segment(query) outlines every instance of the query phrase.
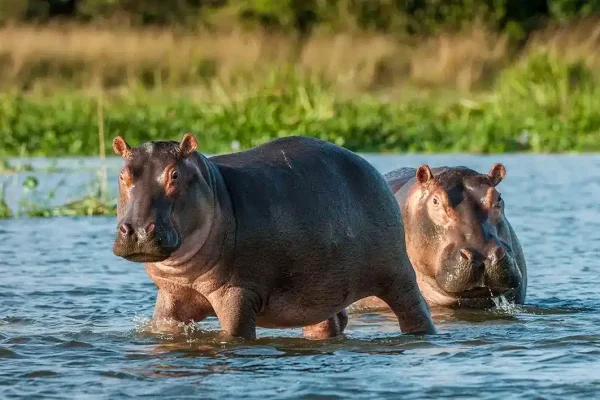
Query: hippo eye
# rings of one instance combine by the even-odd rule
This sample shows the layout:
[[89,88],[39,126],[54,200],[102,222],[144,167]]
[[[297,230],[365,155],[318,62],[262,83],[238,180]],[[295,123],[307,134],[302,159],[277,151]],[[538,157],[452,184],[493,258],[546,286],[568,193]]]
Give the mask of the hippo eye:
[[123,183],[125,180],[124,174],[122,171],[119,176],[120,179]]
[[496,202],[497,207],[500,207],[502,204],[503,200],[501,196],[499,196],[497,200],[497,204]]
[[173,181],[178,179],[179,178],[179,174],[177,170],[173,170],[171,173],[171,180],[173,180]]
[[433,200],[433,204],[436,206],[440,205],[439,204],[439,202],[438,198],[434,198]]

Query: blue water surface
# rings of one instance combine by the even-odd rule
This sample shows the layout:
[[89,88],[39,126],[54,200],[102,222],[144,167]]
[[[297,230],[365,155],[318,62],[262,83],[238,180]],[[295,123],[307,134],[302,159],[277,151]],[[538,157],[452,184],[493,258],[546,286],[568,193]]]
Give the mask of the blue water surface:
[[[476,156],[448,155],[364,156],[383,172],[403,166],[465,165],[486,173],[494,162],[503,162],[509,173],[499,188],[506,203],[507,215],[520,238],[528,264],[530,283],[525,307],[504,305],[492,310],[435,312],[439,335],[423,337],[402,336],[391,313],[352,314],[345,336],[327,341],[304,341],[300,329],[258,330],[259,339],[251,343],[224,342],[217,336],[218,324],[214,318],[187,328],[185,334],[173,336],[153,333],[149,323],[157,290],[140,265],[120,260],[110,252],[116,220],[112,217],[89,217],[34,219],[22,218],[0,221],[0,398],[248,398],[529,398],[600,398],[600,212],[600,155],[510,155]],[[47,204],[60,204],[86,193],[100,163],[98,159],[31,160],[38,172],[0,176],[0,183],[5,181],[9,205],[16,210],[31,193],[24,193],[22,183],[31,173],[39,178],[39,196],[56,191]],[[121,159],[111,158],[106,163],[113,188]]]

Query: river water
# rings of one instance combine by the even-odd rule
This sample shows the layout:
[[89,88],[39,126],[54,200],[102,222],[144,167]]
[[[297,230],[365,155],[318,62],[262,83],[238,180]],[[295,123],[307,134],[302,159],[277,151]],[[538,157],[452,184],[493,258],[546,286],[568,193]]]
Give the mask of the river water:
[[[512,155],[478,156],[446,155],[414,155],[406,156],[364,156],[383,172],[402,166],[465,165],[486,173],[494,162],[504,162],[508,175],[499,188],[506,203],[507,215],[520,238],[529,268],[529,286],[525,307],[503,304],[492,310],[435,312],[434,317],[439,334],[425,337],[402,336],[391,313],[352,314],[344,337],[323,341],[304,341],[300,329],[276,330],[258,329],[259,339],[250,343],[224,342],[217,336],[218,324],[214,318],[188,328],[186,334],[175,336],[154,334],[149,326],[156,290],[141,266],[118,259],[111,253],[115,217],[35,219],[20,218],[0,222],[0,398],[248,398],[547,398],[592,398],[600,396],[600,212],[600,156],[546,156]],[[59,187],[52,203],[75,197],[83,184],[93,178],[98,159],[68,160],[32,160],[38,168],[52,163],[53,169],[37,173],[41,191]],[[0,182],[6,182],[8,202],[15,208],[22,196],[21,183],[26,175],[0,175]],[[112,186],[121,161],[117,159],[107,160]]]

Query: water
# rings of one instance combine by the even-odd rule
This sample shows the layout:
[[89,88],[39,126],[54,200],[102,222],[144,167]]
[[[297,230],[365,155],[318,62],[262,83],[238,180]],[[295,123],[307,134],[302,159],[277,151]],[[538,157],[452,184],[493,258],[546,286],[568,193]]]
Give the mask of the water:
[[[424,337],[402,336],[392,315],[385,313],[352,314],[344,337],[319,342],[301,339],[301,329],[258,330],[259,339],[252,343],[222,342],[215,333],[219,326],[213,318],[189,328],[185,335],[173,336],[154,334],[149,323],[157,291],[140,265],[122,261],[111,254],[115,218],[18,219],[0,222],[0,398],[126,398],[130,397],[209,398],[349,398],[588,398],[600,395],[600,312],[599,308],[600,260],[600,156],[371,156],[367,157],[384,173],[398,166],[461,164],[487,172],[494,161],[504,162],[509,173],[500,188],[507,205],[507,214],[523,245],[529,269],[527,305],[517,308],[499,297],[496,309],[480,311],[437,311],[434,315],[439,335]],[[42,190],[53,188],[66,177],[53,201],[60,202],[77,195],[82,183],[92,178],[96,160],[61,160],[63,167],[77,166],[77,173],[62,170],[39,173]],[[18,185],[24,177],[7,176],[9,203],[17,205],[22,192]],[[114,180],[120,160],[109,160],[109,176]],[[41,167],[47,161],[34,160]]]

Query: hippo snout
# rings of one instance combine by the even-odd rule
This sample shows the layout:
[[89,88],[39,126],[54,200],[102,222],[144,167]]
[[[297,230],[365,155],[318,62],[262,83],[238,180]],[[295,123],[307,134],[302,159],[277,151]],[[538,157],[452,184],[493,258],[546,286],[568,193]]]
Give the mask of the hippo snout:
[[522,283],[522,274],[511,252],[506,251],[504,247],[501,246],[496,248],[489,254],[486,266],[485,281],[485,286],[488,287],[495,292],[501,294],[510,290],[515,289]]
[[474,295],[480,293],[485,296],[501,294],[518,286],[520,279],[520,272],[513,259],[502,245],[492,245],[485,251],[481,251],[471,248],[460,248],[454,257],[444,257],[444,261],[436,276],[436,280],[441,288],[449,293],[458,294],[464,294],[472,291]]
[[143,239],[147,236],[152,234],[155,229],[155,224],[151,221],[146,227],[136,230],[132,226],[132,225],[128,223],[124,223],[120,225],[119,230],[120,235],[127,240],[135,239],[136,240]]
[[113,253],[118,256],[134,262],[159,262],[165,260],[175,251],[180,247],[180,241],[176,232],[171,228],[162,227],[153,222],[135,225],[131,222],[125,222],[119,224],[113,246]]
[[501,246],[493,246],[488,252],[487,262],[491,265],[501,263],[506,256],[506,250]]

